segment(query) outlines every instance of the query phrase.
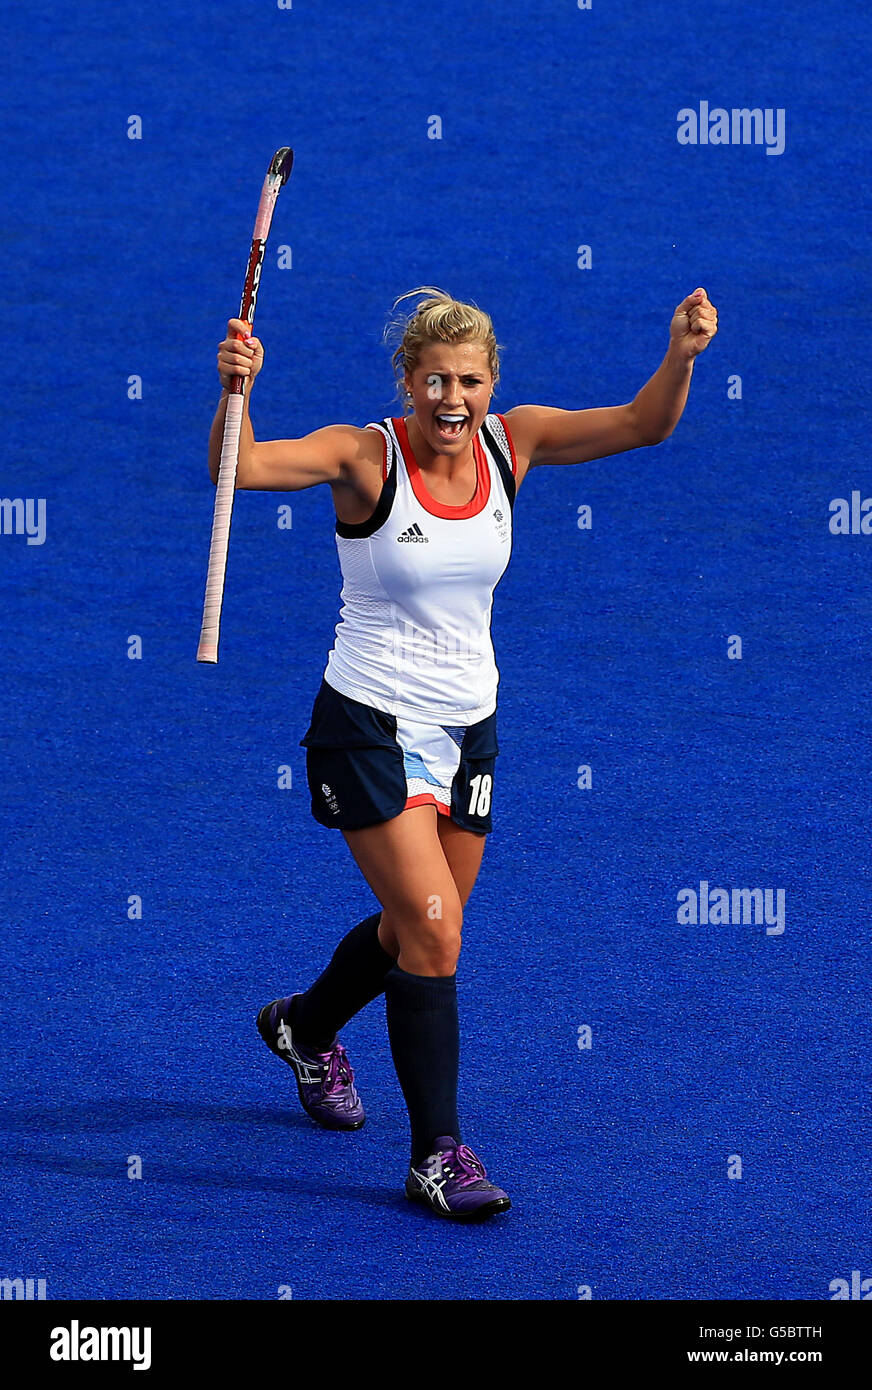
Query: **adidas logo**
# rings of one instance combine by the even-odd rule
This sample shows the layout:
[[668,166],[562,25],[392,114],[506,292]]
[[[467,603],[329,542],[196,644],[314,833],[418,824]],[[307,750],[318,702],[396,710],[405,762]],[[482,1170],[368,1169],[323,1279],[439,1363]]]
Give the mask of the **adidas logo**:
[[397,537],[397,542],[429,542],[429,538],[423,534],[419,525],[415,523]]

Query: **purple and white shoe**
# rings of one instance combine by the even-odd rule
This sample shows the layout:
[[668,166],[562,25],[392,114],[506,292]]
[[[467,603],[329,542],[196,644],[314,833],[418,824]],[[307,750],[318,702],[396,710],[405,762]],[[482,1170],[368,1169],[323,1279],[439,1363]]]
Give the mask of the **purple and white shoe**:
[[261,1009],[256,1020],[258,1032],[272,1052],[292,1067],[296,1078],[299,1099],[306,1113],[323,1127],[334,1130],[357,1130],[365,1124],[365,1112],[354,1084],[354,1075],[345,1050],[337,1036],[328,1051],[318,1052],[295,1041],[286,1014],[291,1005],[289,999],[278,999]]
[[405,1184],[406,1195],[410,1200],[422,1202],[439,1215],[453,1220],[478,1221],[511,1208],[510,1199],[504,1191],[487,1181],[485,1167],[470,1148],[449,1136],[441,1136],[434,1141],[434,1150],[420,1166],[411,1166]]

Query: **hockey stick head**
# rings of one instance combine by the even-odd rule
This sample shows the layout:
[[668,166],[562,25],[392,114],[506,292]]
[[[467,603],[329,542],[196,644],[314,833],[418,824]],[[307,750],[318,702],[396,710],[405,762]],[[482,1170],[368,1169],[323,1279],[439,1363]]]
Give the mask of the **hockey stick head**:
[[281,147],[274,156],[269,171],[269,177],[274,178],[280,178],[282,186],[286,183],[291,172],[294,156],[291,147]]

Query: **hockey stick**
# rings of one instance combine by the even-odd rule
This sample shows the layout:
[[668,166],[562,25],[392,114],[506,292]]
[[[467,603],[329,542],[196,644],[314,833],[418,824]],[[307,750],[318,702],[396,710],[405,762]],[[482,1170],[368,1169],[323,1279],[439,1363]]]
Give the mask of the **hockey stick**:
[[[234,375],[226,407],[222,446],[216,492],[202,622],[197,657],[198,662],[217,663],[220,622],[238,457],[238,451],[243,412],[244,376]],[[240,308],[239,317],[252,327],[266,243],[278,194],[291,173],[294,152],[288,147],[281,147],[272,158],[261,192]],[[237,340],[245,335],[236,333]]]

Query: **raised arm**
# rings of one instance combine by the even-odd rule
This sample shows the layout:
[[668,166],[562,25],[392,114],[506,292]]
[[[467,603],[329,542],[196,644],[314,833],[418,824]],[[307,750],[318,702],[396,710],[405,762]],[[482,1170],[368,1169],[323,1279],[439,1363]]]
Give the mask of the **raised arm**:
[[249,398],[252,384],[263,363],[263,347],[259,340],[250,336],[242,343],[233,336],[236,331],[250,333],[250,326],[237,318],[228,322],[228,336],[218,347],[218,370],[223,389],[210,432],[209,449],[209,472],[213,483],[217,483],[229,386],[233,374],[243,375],[246,379],[236,478],[236,490],[296,491],[324,482],[340,485],[347,474],[350,479],[358,463],[373,452],[372,433],[349,425],[326,426],[298,439],[256,442],[249,414]]
[[529,466],[578,463],[661,442],[670,435],[685,409],[694,360],[717,332],[717,312],[703,288],[697,290],[678,305],[671,321],[669,348],[658,370],[627,405],[573,411],[534,405],[521,405],[506,414],[518,455],[530,460]]

